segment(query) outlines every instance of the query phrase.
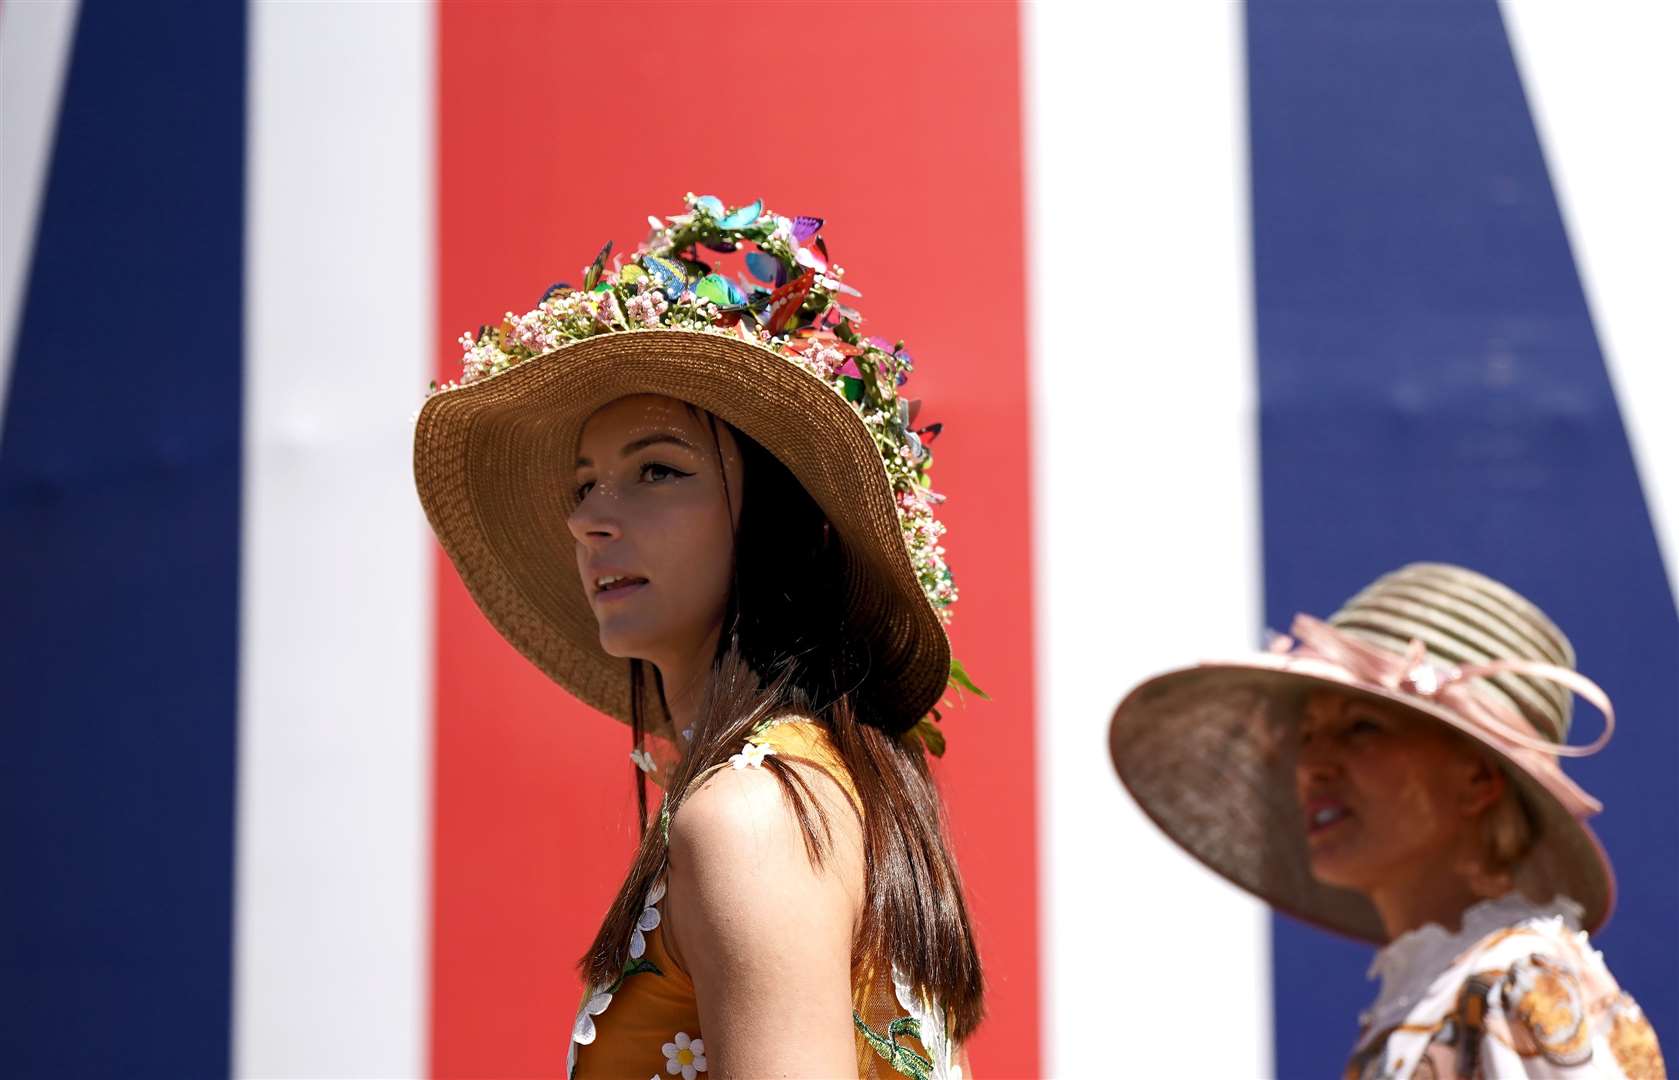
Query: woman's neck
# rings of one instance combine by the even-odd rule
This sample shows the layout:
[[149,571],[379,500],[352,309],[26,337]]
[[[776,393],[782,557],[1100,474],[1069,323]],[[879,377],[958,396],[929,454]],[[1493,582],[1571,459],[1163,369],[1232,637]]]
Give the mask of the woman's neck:
[[1475,903],[1487,897],[1463,875],[1455,871],[1449,863],[1440,863],[1433,872],[1411,875],[1391,886],[1369,890],[1367,894],[1381,919],[1390,941],[1409,931],[1434,923],[1453,933],[1460,930],[1463,912]]
[[690,729],[697,723],[720,634],[720,628],[713,631],[699,647],[685,655],[654,661],[653,665],[658,672],[666,706],[675,735]]

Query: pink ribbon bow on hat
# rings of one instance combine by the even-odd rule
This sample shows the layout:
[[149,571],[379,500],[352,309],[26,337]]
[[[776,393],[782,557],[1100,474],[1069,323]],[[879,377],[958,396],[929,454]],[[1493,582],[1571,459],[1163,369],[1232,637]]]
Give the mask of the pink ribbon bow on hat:
[[[1467,726],[1490,736],[1489,741],[1512,757],[1526,757],[1538,772],[1554,772],[1562,779],[1555,757],[1585,757],[1599,752],[1611,739],[1615,726],[1614,709],[1607,694],[1595,683],[1570,668],[1524,659],[1504,659],[1468,666],[1439,666],[1428,661],[1424,643],[1414,638],[1404,654],[1395,654],[1346,633],[1312,616],[1298,613],[1291,624],[1292,637],[1279,636],[1271,643],[1270,652],[1326,662],[1342,669],[1357,680],[1427,700],[1456,714]],[[1604,717],[1604,730],[1592,743],[1581,746],[1563,745],[1542,737],[1522,712],[1472,693],[1469,680],[1508,672],[1559,683],[1596,707]],[[1576,817],[1585,817],[1602,809],[1597,801],[1565,780],[1575,797],[1563,800]]]

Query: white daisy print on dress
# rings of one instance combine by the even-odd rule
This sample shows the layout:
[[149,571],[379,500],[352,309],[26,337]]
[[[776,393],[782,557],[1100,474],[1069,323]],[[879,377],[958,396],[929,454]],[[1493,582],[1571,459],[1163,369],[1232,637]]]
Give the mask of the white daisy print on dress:
[[574,1024],[573,1042],[583,1045],[592,1044],[596,1037],[596,1026],[593,1018],[603,1013],[614,999],[612,993],[595,993],[585,1001]]
[[644,905],[644,909],[631,931],[629,954],[632,960],[639,960],[645,954],[646,948],[645,934],[660,926],[661,914],[656,905],[665,896],[666,884],[662,875],[650,889]]
[[695,1080],[697,1074],[708,1071],[703,1039],[692,1039],[684,1032],[679,1032],[674,1036],[674,1041],[663,1044],[662,1050],[666,1058],[665,1070],[670,1076],[680,1074],[684,1080]]

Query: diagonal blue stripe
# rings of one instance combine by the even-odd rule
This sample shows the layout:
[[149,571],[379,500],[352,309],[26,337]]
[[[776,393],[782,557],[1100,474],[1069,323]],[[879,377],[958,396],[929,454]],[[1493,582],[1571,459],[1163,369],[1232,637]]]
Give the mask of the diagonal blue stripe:
[[[1297,609],[1325,614],[1378,573],[1419,557],[1461,562],[1499,577],[1540,602],[1576,641],[1582,668],[1612,691],[1624,718],[1624,730],[1606,754],[1570,770],[1609,804],[1598,823],[1623,885],[1619,912],[1601,942],[1616,973],[1664,1033],[1678,1033],[1679,881],[1671,855],[1679,846],[1679,798],[1673,783],[1679,752],[1679,629],[1639,483],[1498,11],[1490,0],[1404,5],[1354,5],[1260,0],[1247,9],[1267,619],[1282,627]],[[1357,1009],[1374,995],[1362,975],[1370,951],[1279,919],[1274,932],[1277,1067],[1285,1077],[1337,1075],[1356,1031]]]
[[80,13],[18,341],[0,458],[0,561],[6,575],[0,633],[0,710],[8,743],[0,759],[0,849],[7,878],[0,899],[0,1059],[12,1077],[225,1076],[229,1063],[241,397],[241,315],[245,6],[238,3],[139,4],[86,0]]

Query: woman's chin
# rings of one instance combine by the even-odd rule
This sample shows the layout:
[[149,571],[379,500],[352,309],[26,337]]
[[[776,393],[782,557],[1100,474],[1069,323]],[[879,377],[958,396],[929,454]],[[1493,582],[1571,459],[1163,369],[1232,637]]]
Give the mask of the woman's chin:
[[612,657],[624,660],[639,660],[649,662],[656,651],[647,639],[648,635],[636,632],[631,628],[601,626],[598,642],[603,652]]
[[1329,887],[1361,892],[1368,876],[1362,873],[1352,860],[1336,852],[1314,852],[1309,859],[1309,867],[1312,877],[1320,883]]

